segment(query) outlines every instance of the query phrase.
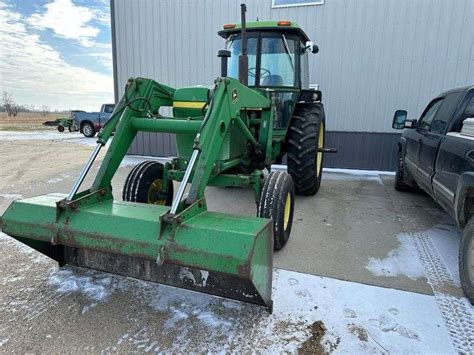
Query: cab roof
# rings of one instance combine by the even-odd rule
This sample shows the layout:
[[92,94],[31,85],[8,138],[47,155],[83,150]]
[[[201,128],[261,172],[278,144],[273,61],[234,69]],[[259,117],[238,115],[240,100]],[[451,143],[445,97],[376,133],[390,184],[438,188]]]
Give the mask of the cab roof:
[[[299,26],[296,22],[292,21],[283,21],[285,22],[289,22],[289,25],[281,25],[277,24],[281,21],[256,21],[254,22],[247,22],[246,25],[247,32],[258,31],[270,31],[289,33],[293,33],[299,35],[307,41],[311,40],[306,34]],[[236,23],[234,27],[218,31],[218,33],[221,37],[226,38],[231,34],[240,33],[241,27],[241,23]],[[229,24],[224,26],[234,25],[234,24]]]

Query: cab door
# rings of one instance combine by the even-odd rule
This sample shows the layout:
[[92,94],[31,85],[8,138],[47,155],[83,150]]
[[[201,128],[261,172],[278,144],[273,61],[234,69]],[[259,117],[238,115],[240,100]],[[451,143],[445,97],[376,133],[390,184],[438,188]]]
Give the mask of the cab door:
[[[412,163],[416,166],[414,169],[409,169],[411,173],[415,175],[417,183],[423,188],[429,192],[431,192],[431,184],[429,181],[429,174],[426,169],[426,163],[421,161],[426,159],[429,152],[425,150],[422,155],[422,146],[425,142],[431,146],[436,145],[439,141],[436,137],[430,134],[430,130],[435,116],[439,109],[443,101],[443,98],[436,98],[429,103],[418,121],[416,129],[412,135],[411,139],[407,143],[407,154],[408,158],[412,157],[413,161]],[[411,162],[407,160],[407,167],[409,167]]]
[[460,96],[460,92],[453,92],[442,98],[438,98],[436,102],[433,106],[435,110],[432,110],[431,121],[429,125],[421,129],[422,138],[420,142],[419,165],[418,167],[421,183],[428,191],[432,192],[432,179],[435,172],[435,166],[438,149],[441,142],[444,138],[449,124],[459,103]]
[[461,175],[468,171],[474,171],[474,162],[473,137],[467,135],[461,134],[464,120],[468,118],[474,118],[474,88],[467,93],[449,126],[447,135],[443,140],[438,152],[433,181],[433,189],[436,200],[448,210],[453,208],[456,191]]

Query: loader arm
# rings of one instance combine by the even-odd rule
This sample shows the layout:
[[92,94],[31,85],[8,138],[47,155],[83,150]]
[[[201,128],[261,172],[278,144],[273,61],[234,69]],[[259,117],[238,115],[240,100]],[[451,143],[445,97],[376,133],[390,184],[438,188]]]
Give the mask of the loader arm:
[[[173,105],[173,89],[149,79],[136,78],[128,81],[125,92],[109,122],[99,134],[97,145],[75,183],[69,195],[51,194],[19,200],[12,203],[3,216],[3,231],[9,235],[63,264],[71,264],[158,282],[263,305],[271,311],[273,236],[270,219],[238,216],[208,211],[203,191],[210,181],[220,176],[216,160],[222,148],[223,139],[232,125],[237,126],[247,141],[257,150],[266,148],[258,143],[249,127],[246,109],[269,110],[271,102],[268,98],[230,78],[218,78],[205,116],[184,118],[164,117],[159,114],[160,107]],[[173,202],[176,208],[164,206],[113,200],[111,181],[138,131],[176,133],[194,136],[193,159],[190,159],[180,186],[183,191],[189,181],[191,185],[187,200],[177,194]],[[77,192],[100,149],[109,142],[110,145],[90,189]],[[267,124],[273,115],[265,114],[261,124]]]

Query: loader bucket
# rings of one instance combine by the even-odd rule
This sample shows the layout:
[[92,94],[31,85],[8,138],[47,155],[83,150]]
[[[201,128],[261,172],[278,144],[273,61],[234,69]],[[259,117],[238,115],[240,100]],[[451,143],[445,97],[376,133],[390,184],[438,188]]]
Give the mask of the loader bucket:
[[56,260],[61,265],[70,264],[203,292],[265,306],[271,311],[273,237],[270,220],[253,217],[245,217],[207,211],[198,214],[182,223],[172,234],[160,233],[160,217],[168,212],[168,207],[162,206],[107,200],[79,208],[67,218],[59,218],[56,203],[64,198],[64,194],[49,194],[15,201],[11,204],[2,217],[3,232]]

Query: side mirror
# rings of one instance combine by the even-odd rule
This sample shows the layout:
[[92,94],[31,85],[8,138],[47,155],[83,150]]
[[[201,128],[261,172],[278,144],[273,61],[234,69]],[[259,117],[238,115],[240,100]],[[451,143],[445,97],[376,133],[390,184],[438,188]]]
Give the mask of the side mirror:
[[307,41],[305,44],[305,50],[311,50],[311,52],[315,54],[319,52],[319,47],[316,45],[311,41]]
[[404,129],[405,127],[405,123],[407,119],[407,111],[405,110],[397,110],[394,115],[392,124],[392,128],[397,129]]

